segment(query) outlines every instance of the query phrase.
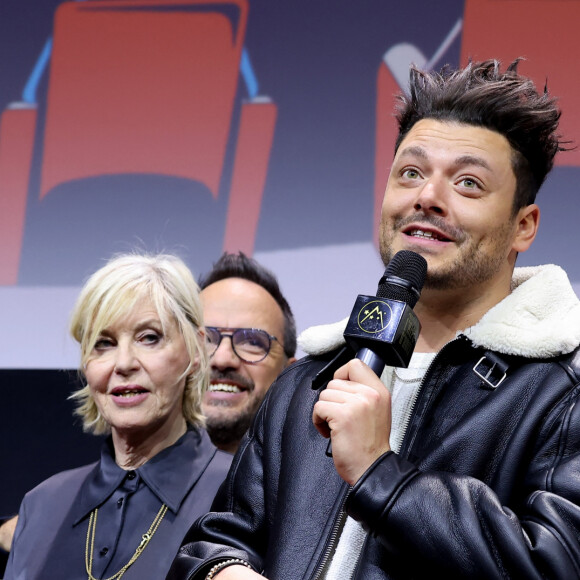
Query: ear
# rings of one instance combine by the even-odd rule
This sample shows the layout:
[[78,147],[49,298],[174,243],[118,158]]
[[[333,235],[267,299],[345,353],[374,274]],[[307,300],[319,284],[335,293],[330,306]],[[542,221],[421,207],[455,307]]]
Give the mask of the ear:
[[293,363],[298,359],[295,357],[291,357],[287,359],[286,363],[286,367],[290,366]]
[[530,204],[520,209],[516,217],[516,229],[512,249],[518,253],[528,250],[536,236],[540,220],[540,208],[535,204]]

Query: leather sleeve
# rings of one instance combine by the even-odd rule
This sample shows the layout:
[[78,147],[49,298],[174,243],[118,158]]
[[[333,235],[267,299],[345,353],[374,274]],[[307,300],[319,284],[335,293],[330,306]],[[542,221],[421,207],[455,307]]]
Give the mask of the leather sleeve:
[[263,506],[258,505],[263,496],[262,483],[262,465],[260,459],[262,421],[258,415],[249,436],[244,439],[241,447],[236,455],[228,476],[218,492],[212,506],[212,511],[199,519],[190,529],[168,575],[167,580],[203,579],[213,565],[223,559],[238,558],[248,562],[257,573],[263,568],[259,548],[263,543]]
[[[325,456],[326,440],[319,436],[311,421],[311,409],[319,394],[311,388],[312,379],[316,372],[329,362],[323,358],[315,363],[306,356],[284,371],[269,390],[250,428],[234,458],[230,471],[212,506],[212,511],[197,521],[190,530],[168,576],[168,580],[203,579],[208,570],[218,561],[231,558],[239,558],[248,562],[256,572],[262,572],[266,567],[276,577],[280,572],[272,567],[279,566],[287,573],[288,567],[299,562],[302,567],[308,566],[310,553],[301,546],[306,541],[311,551],[315,551],[316,541],[336,502],[337,493],[328,492],[328,505],[323,501],[317,501],[315,506],[304,508],[304,504],[311,496],[307,488],[319,490],[321,485],[331,485],[326,470],[316,469],[308,461],[306,448],[314,444],[316,465],[323,463],[334,472],[334,486],[346,492],[347,487],[334,471],[332,459]],[[296,519],[309,527],[315,511],[322,522],[316,529],[316,533],[304,532],[304,538],[297,542],[292,534],[284,533],[287,526],[295,531]],[[304,509],[308,509],[311,517],[304,518]],[[281,547],[287,539],[286,547]]]
[[580,410],[577,385],[542,420],[542,427],[536,447],[528,452],[527,467],[509,500],[502,503],[490,486],[472,477],[439,471],[420,470],[414,464],[391,452],[384,455],[371,466],[352,489],[346,506],[347,512],[377,538],[392,557],[404,561],[409,577],[425,576],[435,569],[441,577],[492,579],[496,578],[557,579],[580,578]]
[[[284,373],[269,390],[248,432],[244,437],[232,463],[228,476],[217,493],[210,512],[194,523],[187,535],[167,577],[168,580],[203,579],[213,564],[226,559],[238,558],[248,562],[257,573],[263,571],[263,558],[268,546],[267,505],[266,495],[273,498],[277,497],[277,486],[279,470],[280,429],[268,429],[268,448],[264,449],[264,434],[268,427],[267,422],[281,425],[285,409],[285,396],[290,396],[294,388],[283,388],[293,380],[283,381]],[[268,477],[265,482],[265,471]]]

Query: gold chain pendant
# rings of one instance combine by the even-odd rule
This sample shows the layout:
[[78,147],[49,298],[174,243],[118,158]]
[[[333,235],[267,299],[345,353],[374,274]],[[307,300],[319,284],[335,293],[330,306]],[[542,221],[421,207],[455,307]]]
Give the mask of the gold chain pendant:
[[[152,538],[165,515],[167,511],[167,506],[163,504],[154,519],[146,533],[142,535],[142,539],[131,559],[117,572],[105,580],[119,580],[130,566],[134,563],[141,554]],[[95,508],[90,515],[86,541],[85,556],[85,561],[86,571],[88,575],[88,580],[98,580],[92,575],[92,571],[94,544],[98,512],[98,508]]]

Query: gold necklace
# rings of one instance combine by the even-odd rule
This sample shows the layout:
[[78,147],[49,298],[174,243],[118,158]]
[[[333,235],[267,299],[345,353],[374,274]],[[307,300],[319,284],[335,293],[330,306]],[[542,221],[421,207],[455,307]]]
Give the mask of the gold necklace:
[[[155,533],[167,510],[167,506],[163,504],[151,524],[147,533],[143,534],[141,542],[131,558],[118,572],[105,580],[116,580],[120,579],[129,567],[136,561],[150,541]],[[95,536],[98,512],[98,508],[95,508],[90,515],[86,541],[85,558],[86,571],[88,575],[88,580],[97,580],[92,574],[92,568]]]

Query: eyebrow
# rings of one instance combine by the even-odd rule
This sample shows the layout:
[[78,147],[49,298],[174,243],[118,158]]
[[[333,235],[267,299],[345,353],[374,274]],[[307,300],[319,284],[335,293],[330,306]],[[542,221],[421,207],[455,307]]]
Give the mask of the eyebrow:
[[428,156],[426,152],[422,147],[416,146],[409,146],[401,151],[400,157],[406,157],[410,156],[417,157],[427,160]]
[[480,167],[491,171],[491,168],[487,162],[482,158],[478,156],[469,155],[465,155],[460,157],[455,160],[455,165],[460,166],[471,165]]
[[139,322],[136,326],[138,328],[142,328],[154,326],[161,325],[163,324],[161,318],[151,318]]
[[[152,318],[140,321],[136,324],[135,329],[136,331],[140,331],[144,329],[149,328],[160,326],[163,328],[163,321],[159,318]],[[101,334],[105,334],[108,335],[112,334],[111,329],[110,331],[110,326],[106,326],[108,327],[102,329]]]
[[[474,155],[463,155],[455,159],[454,166],[459,167],[470,165],[480,167],[485,169],[491,171],[491,168],[487,161],[481,157]],[[419,146],[410,146],[401,151],[400,158],[407,157],[415,157],[424,160],[429,160],[429,157],[425,149]]]

